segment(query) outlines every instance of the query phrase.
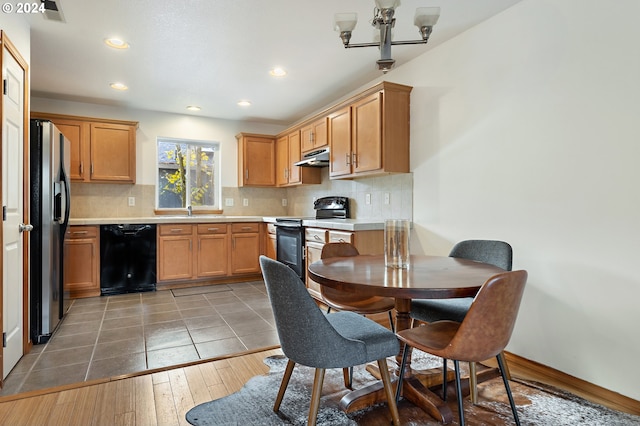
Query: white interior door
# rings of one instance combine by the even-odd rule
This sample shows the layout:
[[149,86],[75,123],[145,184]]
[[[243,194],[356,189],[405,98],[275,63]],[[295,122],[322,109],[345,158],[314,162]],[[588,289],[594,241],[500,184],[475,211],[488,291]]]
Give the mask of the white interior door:
[[2,244],[3,256],[2,266],[3,274],[3,328],[5,344],[3,351],[3,380],[23,355],[23,245],[21,231],[23,217],[23,181],[24,101],[25,71],[7,49],[3,45],[2,52],[2,77],[3,81],[2,112],[2,190],[3,222]]

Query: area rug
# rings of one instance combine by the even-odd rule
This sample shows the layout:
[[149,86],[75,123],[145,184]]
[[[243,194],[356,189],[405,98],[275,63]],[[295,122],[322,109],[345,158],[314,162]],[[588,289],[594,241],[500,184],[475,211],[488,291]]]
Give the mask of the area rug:
[[[201,404],[191,409],[186,415],[187,421],[194,426],[269,425],[306,425],[313,379],[313,369],[296,365],[278,414],[274,413],[272,409],[287,361],[284,356],[275,356],[264,359],[271,371],[266,375],[251,378],[240,391],[220,399]],[[592,403],[557,389],[534,383],[512,380],[511,385],[522,425],[556,426],[573,425],[615,426],[640,425],[640,417],[618,412]],[[317,424],[322,426],[388,424],[390,417],[386,404],[380,404],[354,413],[346,414],[339,409],[339,401],[346,392],[341,369],[326,371]],[[472,425],[510,425],[514,423],[501,379],[495,378],[479,385],[480,401],[476,407],[465,401],[465,420]],[[400,401],[399,408],[402,425],[441,425],[407,401]],[[420,369],[436,368],[441,366],[441,359],[417,351],[413,357],[413,367]],[[375,381],[363,367],[356,367],[354,371],[353,385],[356,389]],[[459,424],[455,402],[450,400],[449,405],[454,414],[454,424]]]

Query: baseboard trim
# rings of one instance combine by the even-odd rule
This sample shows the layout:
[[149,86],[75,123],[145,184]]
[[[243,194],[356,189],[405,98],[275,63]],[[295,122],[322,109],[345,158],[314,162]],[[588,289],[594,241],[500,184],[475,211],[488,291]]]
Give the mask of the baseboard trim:
[[610,408],[616,410],[636,415],[640,415],[640,401],[638,401],[602,387],[554,369],[539,363],[505,351],[505,354],[512,377],[528,380],[536,381],[562,389],[587,400]]

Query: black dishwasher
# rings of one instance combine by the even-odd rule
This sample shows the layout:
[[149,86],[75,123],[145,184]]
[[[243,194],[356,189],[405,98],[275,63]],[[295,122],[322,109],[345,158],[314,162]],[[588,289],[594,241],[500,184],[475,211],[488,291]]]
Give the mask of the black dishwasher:
[[156,287],[156,225],[144,224],[120,224],[118,225],[101,225],[100,230],[100,279],[101,295],[110,295],[135,292],[154,291]]

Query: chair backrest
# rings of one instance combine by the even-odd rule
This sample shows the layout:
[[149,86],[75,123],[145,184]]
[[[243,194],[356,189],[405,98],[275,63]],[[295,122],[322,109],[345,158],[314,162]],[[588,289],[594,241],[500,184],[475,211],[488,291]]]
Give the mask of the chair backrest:
[[353,365],[357,365],[368,361],[360,359],[366,352],[363,341],[346,338],[340,335],[329,322],[309,293],[304,284],[291,268],[279,262],[264,256],[260,256],[261,267],[273,313],[282,350],[289,359],[297,363],[311,367],[320,368],[342,368],[345,361],[353,361]]
[[483,285],[474,299],[464,319],[460,325],[454,337],[449,344],[449,358],[458,360],[479,362],[494,357],[504,349],[509,342],[515,323],[527,279],[527,271],[522,270],[518,271],[500,273],[488,279]]
[[[355,303],[361,303],[364,299],[368,299],[372,298],[368,296],[364,298],[356,293],[341,291],[322,285],[320,285],[320,292],[326,302],[343,305],[349,305]],[[334,257],[345,257],[358,256],[359,252],[355,246],[350,243],[345,242],[325,243],[321,252],[321,259],[326,259]]]
[[466,240],[458,243],[453,247],[449,255],[451,257],[468,259],[493,265],[508,271],[512,271],[512,247],[507,243],[502,241],[486,240]]

